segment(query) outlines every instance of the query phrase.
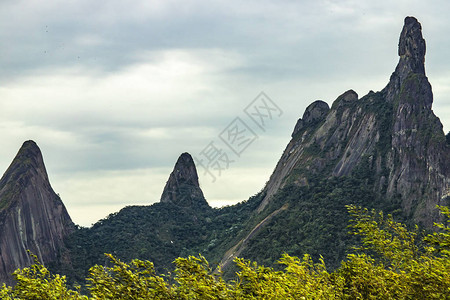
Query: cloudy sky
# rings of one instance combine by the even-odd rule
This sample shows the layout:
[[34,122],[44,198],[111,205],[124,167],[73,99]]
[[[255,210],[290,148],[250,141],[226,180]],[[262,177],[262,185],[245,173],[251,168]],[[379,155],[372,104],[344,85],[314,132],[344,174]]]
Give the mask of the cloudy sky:
[[[87,226],[127,205],[146,205],[158,201],[168,176],[181,152],[188,152],[198,158],[212,145],[226,153],[233,162],[214,179],[199,168],[200,182],[207,200],[214,206],[233,204],[255,194],[263,187],[288,141],[296,121],[311,102],[319,98],[330,103],[349,88],[361,95],[384,88],[398,60],[397,51],[398,38],[405,16],[414,15],[421,23],[427,44],[426,71],[434,90],[433,110],[443,123],[445,132],[450,131],[450,18],[450,1],[195,1],[147,0],[143,1],[33,0],[1,0],[0,5],[0,126],[0,170],[5,171],[24,140],[34,139],[41,148],[53,188],[59,193],[75,223]],[[220,136],[237,117],[258,137],[238,156],[230,150]],[[243,111],[263,91],[280,110],[261,129]]]

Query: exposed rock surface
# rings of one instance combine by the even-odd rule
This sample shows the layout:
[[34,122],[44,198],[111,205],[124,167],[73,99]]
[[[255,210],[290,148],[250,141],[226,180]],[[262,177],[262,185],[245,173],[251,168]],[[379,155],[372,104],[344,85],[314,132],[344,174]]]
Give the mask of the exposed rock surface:
[[[450,149],[446,143],[442,125],[431,109],[433,100],[431,86],[425,74],[425,42],[422,36],[420,23],[413,17],[407,17],[399,41],[399,62],[386,87],[380,92],[371,92],[360,99],[354,91],[348,91],[336,99],[329,110],[322,104],[318,107],[316,102],[310,105],[294,129],[293,137],[284,152],[264,190],[265,196],[258,209],[262,211],[276,192],[289,183],[308,185],[308,176],[316,174],[326,177],[351,175],[358,165],[373,174],[374,188],[379,195],[400,201],[401,206],[408,217],[429,227],[440,218],[434,206],[447,204],[450,193]],[[321,122],[306,122],[320,118]]]
[[302,118],[297,121],[296,125],[292,134],[293,138],[300,130],[304,128],[304,126],[308,126],[316,122],[321,121],[324,119],[330,108],[326,102],[319,100],[317,100],[308,106],[305,111]]
[[38,257],[41,262],[45,264],[56,259],[60,250],[63,246],[63,238],[72,231],[74,226],[61,200],[51,187],[40,150],[34,141],[26,141],[8,169],[0,180],[0,282],[6,282],[10,283],[12,279],[11,274],[14,270],[28,266],[34,262],[27,251],[29,250]]
[[209,207],[209,206],[205,199],[202,191],[199,185],[198,176],[194,161],[189,153],[183,153],[178,159],[170,176],[164,188],[160,201],[163,203],[172,203],[184,207]]

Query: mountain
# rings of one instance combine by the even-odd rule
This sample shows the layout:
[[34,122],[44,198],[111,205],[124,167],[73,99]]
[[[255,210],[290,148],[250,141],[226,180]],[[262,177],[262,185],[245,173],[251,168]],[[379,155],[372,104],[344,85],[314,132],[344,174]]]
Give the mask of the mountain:
[[209,206],[205,199],[202,191],[199,185],[198,176],[194,162],[190,154],[188,153],[183,153],[178,159],[170,176],[164,188],[160,201],[163,203],[172,203],[179,206],[186,207],[200,207]]
[[63,261],[51,266],[54,271],[72,275],[70,280],[80,282],[86,277],[89,268],[96,264],[103,264],[105,260],[104,253],[113,253],[122,259],[128,261],[135,258],[153,260],[156,270],[163,272],[169,269],[174,259],[179,256],[194,255],[204,250],[204,245],[210,240],[212,219],[214,219],[214,211],[206,202],[199,184],[195,163],[189,153],[182,153],[178,159],[166,183],[159,203],[148,206],[129,206],[99,221],[90,228],[80,228],[66,239],[66,247],[71,261]]
[[149,206],[129,206],[99,221],[90,228],[79,227],[64,240],[69,259],[62,260],[50,265],[50,269],[55,272],[68,275],[70,283],[83,283],[90,267],[96,264],[106,264],[104,253],[112,253],[124,261],[129,261],[134,258],[152,260],[158,273],[172,270],[174,258],[203,253],[213,262],[218,263],[228,244],[232,242],[237,233],[243,230],[247,220],[255,210],[260,201],[257,196],[236,205],[219,209],[210,207],[206,201],[199,185],[197,172],[195,164],[190,154],[184,152],[178,159],[162,193],[161,201]]
[[337,98],[330,109],[324,101],[317,101],[308,106],[302,118],[298,120],[290,141],[264,190],[265,196],[257,211],[261,212],[279,190],[290,183],[298,185],[308,185],[308,176],[313,175],[320,175],[328,178],[350,176],[359,166],[371,174],[374,192],[383,197],[390,198],[397,198],[403,210],[413,221],[429,227],[440,218],[434,206],[445,203],[444,198],[450,195],[450,157],[441,123],[431,110],[433,99],[431,87],[425,74],[425,41],[422,36],[420,23],[413,17],[407,17],[400,36],[398,53],[400,57],[398,64],[387,85],[382,91],[376,93],[372,92],[361,98],[352,90],[346,92]]
[[50,184],[41,152],[35,142],[26,140],[0,181],[0,282],[11,282],[11,273],[18,268],[28,266],[34,262],[27,250],[36,255],[41,262],[47,263],[55,260],[64,245],[64,238],[74,230],[74,226],[60,198],[53,190]]
[[275,253],[287,253],[300,256],[304,253],[310,253],[317,259],[321,254],[331,267],[336,267],[348,251],[352,241],[346,233],[348,221],[345,205],[356,204],[390,213],[410,224],[419,224],[430,229],[441,217],[435,205],[449,205],[450,193],[450,148],[443,131],[442,125],[432,110],[433,97],[431,87],[425,74],[425,41],[422,36],[420,23],[413,17],[407,17],[399,39],[399,62],[386,87],[380,92],[371,91],[361,98],[351,89],[338,97],[330,107],[323,101],[316,101],[307,107],[302,117],[296,123],[291,139],[261,195],[262,200],[252,218],[254,223],[230,245],[221,262],[222,266],[228,266],[234,257],[241,256],[270,265],[274,263]]
[[233,277],[232,259],[238,255],[272,267],[283,252],[298,256],[308,253],[315,259],[323,256],[330,269],[336,268],[357,241],[348,234],[348,214],[345,205],[354,204],[381,210],[408,224],[417,223],[428,229],[440,218],[434,205],[448,205],[449,187],[450,147],[443,132],[442,125],[432,110],[432,90],[425,73],[425,42],[422,36],[420,23],[414,17],[407,17],[399,41],[399,62],[387,85],[383,90],[360,97],[351,89],[338,97],[331,106],[320,100],[309,105],[295,126],[291,138],[267,184],[260,193],[239,204],[219,209],[209,207],[201,191],[194,163],[186,152],[180,156],[165,186],[160,202],[150,206],[128,207],[100,221],[91,228],[80,229],[67,240],[75,270],[86,270],[91,265],[104,262],[103,252],[113,253],[125,260],[136,258],[153,260],[158,271],[171,270],[171,261],[179,256],[201,253],[214,265],[221,264],[226,276]]
[[[261,192],[238,204],[221,208],[211,208],[204,197],[194,162],[188,152],[180,155],[163,190],[160,202],[147,206],[130,206],[99,221],[90,228],[75,227],[71,232],[72,224],[61,202],[51,189],[39,150],[33,142],[26,142],[0,182],[0,214],[3,228],[1,241],[2,261],[12,261],[16,252],[24,257],[17,266],[29,264],[23,249],[29,248],[45,262],[54,260],[50,265],[53,271],[68,275],[69,281],[81,283],[91,265],[107,263],[104,253],[111,253],[126,262],[134,258],[152,260],[158,272],[171,271],[175,257],[202,254],[215,266],[221,265],[226,277],[233,277],[233,258],[239,256],[276,268],[276,262],[283,253],[298,256],[309,253],[316,262],[322,256],[329,269],[337,268],[358,240],[348,233],[349,216],[345,205],[353,204],[380,210],[409,225],[418,224],[429,231],[433,223],[441,218],[435,205],[450,205],[450,137],[444,135],[442,125],[432,110],[433,95],[431,86],[425,74],[425,59],[426,45],[422,35],[420,23],[414,17],[407,17],[399,39],[399,61],[385,88],[378,92],[371,91],[361,98],[354,90],[345,91],[329,106],[326,102],[318,100],[309,105],[295,126],[288,144],[267,184]],[[10,243],[22,251],[6,250]],[[34,217],[15,217],[26,212]],[[41,227],[51,232],[36,232]],[[44,212],[50,215],[40,219]]]

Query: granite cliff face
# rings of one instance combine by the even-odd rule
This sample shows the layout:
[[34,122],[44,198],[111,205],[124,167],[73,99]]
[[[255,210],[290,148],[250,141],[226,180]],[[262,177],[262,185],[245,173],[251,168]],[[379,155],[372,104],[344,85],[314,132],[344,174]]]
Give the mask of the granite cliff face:
[[189,153],[183,153],[179,157],[169,178],[164,188],[160,201],[163,203],[172,203],[182,207],[209,207],[209,206],[205,199],[202,191],[199,185],[198,176],[194,161]]
[[265,196],[258,209],[262,211],[275,193],[288,184],[307,185],[309,176],[348,176],[361,169],[370,174],[375,190],[380,196],[399,201],[406,215],[414,221],[429,227],[440,218],[434,206],[447,204],[450,193],[450,149],[446,143],[442,125],[431,109],[433,100],[431,86],[425,74],[425,42],[422,36],[420,23],[413,17],[407,17],[399,41],[399,62],[386,87],[380,92],[372,92],[361,98],[352,90],[346,92],[337,98],[330,110],[324,101],[317,101],[310,105],[296,125],[290,141],[264,190]]
[[45,264],[56,259],[60,250],[63,246],[63,238],[73,230],[73,224],[61,200],[51,187],[40,150],[33,141],[27,141],[23,145],[0,181],[0,282],[12,282],[11,273],[18,268],[28,266],[34,262],[27,251],[29,250],[38,257],[41,262]]

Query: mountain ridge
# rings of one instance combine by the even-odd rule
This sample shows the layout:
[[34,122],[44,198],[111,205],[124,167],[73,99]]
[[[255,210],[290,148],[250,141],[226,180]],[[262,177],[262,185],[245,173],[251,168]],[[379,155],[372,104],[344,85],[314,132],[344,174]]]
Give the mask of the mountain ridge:
[[[333,102],[330,109],[325,102],[318,100],[309,105],[295,126],[289,142],[262,192],[262,199],[253,217],[255,224],[231,244],[222,259],[222,265],[227,266],[232,259],[238,255],[261,262],[273,263],[267,255],[261,251],[268,243],[275,242],[280,251],[299,256],[306,253],[326,256],[331,264],[344,258],[349,241],[342,234],[346,227],[331,220],[330,215],[347,224],[345,205],[354,204],[383,210],[429,229],[442,218],[435,205],[450,205],[450,148],[446,141],[442,125],[431,109],[433,100],[431,86],[425,74],[425,41],[422,36],[420,23],[413,17],[406,17],[399,39],[399,61],[385,88],[379,92],[371,91],[361,98],[352,90],[346,91]],[[289,205],[290,212],[285,210],[263,224],[266,228],[262,230],[259,222],[285,206]],[[336,235],[335,240],[314,241],[310,235],[324,236],[331,232]],[[294,233],[304,232],[305,238],[289,237]],[[365,192],[357,198],[358,190]],[[258,235],[252,234],[257,227]]]
[[[264,189],[265,196],[257,212],[261,212],[275,193],[289,182],[293,181],[300,185],[307,184],[306,173],[323,173],[326,165],[334,161],[331,172],[325,172],[323,176],[348,176],[366,155],[372,156],[370,169],[377,175],[378,192],[388,197],[401,197],[404,210],[412,215],[415,221],[424,223],[428,228],[439,219],[437,213],[430,213],[450,189],[448,161],[449,156],[445,150],[445,138],[440,121],[431,110],[433,99],[431,87],[425,75],[425,41],[422,36],[420,23],[413,17],[406,17],[399,41],[399,61],[386,87],[378,93],[371,92],[360,99],[354,91],[350,90],[344,93],[333,102],[330,110],[325,103],[316,101],[306,109],[303,118],[299,119],[293,131],[292,138]],[[420,200],[415,196],[427,184],[431,185],[431,189],[439,188],[439,192],[423,192]],[[414,172],[419,172],[424,179],[423,184],[414,184]],[[417,211],[412,206],[425,205],[427,210]],[[420,161],[425,159],[426,166],[417,167]],[[318,155],[310,155],[309,150],[313,147]],[[405,154],[406,150],[412,148],[414,153]],[[298,172],[298,176],[291,177],[292,172]],[[314,108],[319,102],[322,109]],[[427,202],[423,202],[426,197],[433,199]],[[399,165],[404,166],[403,170],[397,170]],[[439,157],[435,159],[433,148]],[[317,115],[312,120],[308,115]],[[428,134],[433,139],[426,139]],[[396,165],[394,160],[400,160]],[[309,124],[315,126],[303,126]]]

